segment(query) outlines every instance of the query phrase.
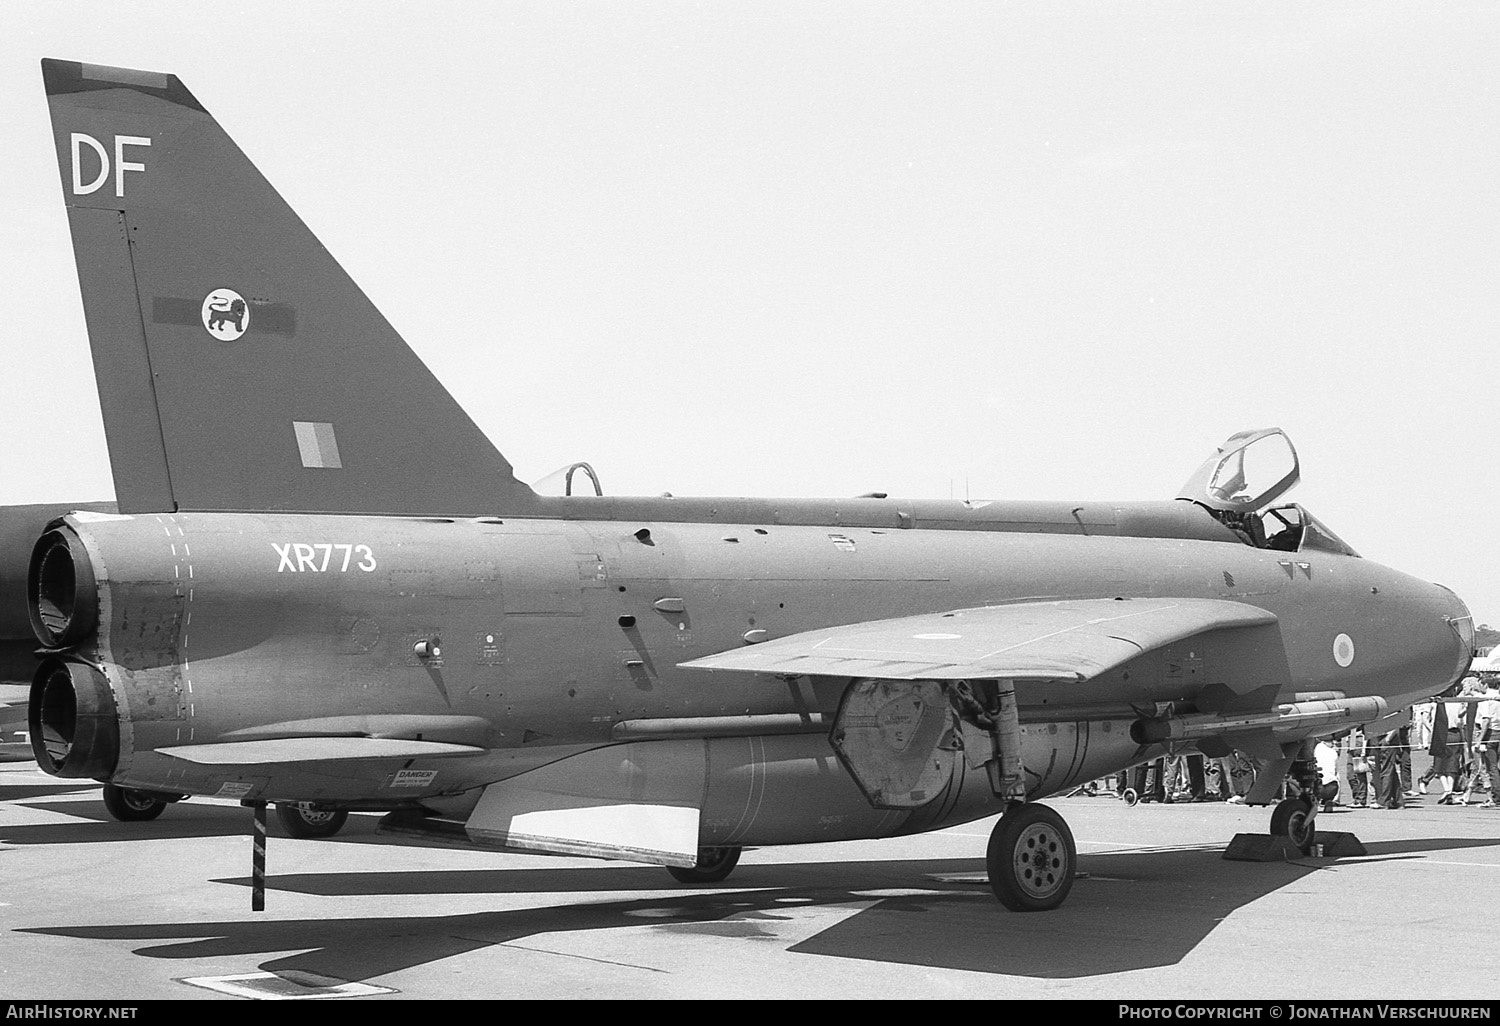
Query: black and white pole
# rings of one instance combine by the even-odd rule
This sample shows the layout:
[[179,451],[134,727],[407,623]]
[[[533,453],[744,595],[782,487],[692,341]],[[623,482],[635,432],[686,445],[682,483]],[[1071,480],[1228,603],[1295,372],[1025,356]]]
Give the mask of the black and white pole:
[[265,871],[267,828],[267,807],[265,802],[255,802],[253,806],[254,820],[254,841],[252,863],[252,911],[260,912],[265,910]]

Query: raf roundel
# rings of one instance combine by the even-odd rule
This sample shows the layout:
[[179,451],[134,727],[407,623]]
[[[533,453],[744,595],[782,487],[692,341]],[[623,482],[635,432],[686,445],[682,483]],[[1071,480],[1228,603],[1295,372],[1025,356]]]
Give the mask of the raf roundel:
[[1349,667],[1354,660],[1355,654],[1354,644],[1349,635],[1341,633],[1334,639],[1333,651],[1334,659],[1340,667]]
[[248,330],[251,316],[249,306],[241,295],[229,288],[219,288],[208,294],[201,307],[201,316],[205,329],[217,340],[227,342],[237,340]]

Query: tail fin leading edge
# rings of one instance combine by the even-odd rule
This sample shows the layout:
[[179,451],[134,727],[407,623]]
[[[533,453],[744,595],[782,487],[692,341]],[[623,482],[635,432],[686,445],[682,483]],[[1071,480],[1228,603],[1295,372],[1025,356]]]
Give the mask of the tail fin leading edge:
[[237,510],[470,515],[517,512],[530,507],[536,496],[269,183],[175,76],[48,59],[42,64],[120,511]]

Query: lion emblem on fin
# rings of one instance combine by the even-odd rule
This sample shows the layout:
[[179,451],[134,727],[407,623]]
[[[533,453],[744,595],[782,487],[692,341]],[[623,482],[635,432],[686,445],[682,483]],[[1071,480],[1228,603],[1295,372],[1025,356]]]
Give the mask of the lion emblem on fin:
[[213,291],[205,298],[202,308],[202,321],[209,334],[221,341],[232,341],[242,336],[249,328],[250,308],[242,296],[231,289],[221,288]]

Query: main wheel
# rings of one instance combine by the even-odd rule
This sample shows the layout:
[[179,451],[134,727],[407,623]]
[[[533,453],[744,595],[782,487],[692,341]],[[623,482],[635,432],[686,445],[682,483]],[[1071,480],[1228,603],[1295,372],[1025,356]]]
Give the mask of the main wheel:
[[1311,852],[1315,837],[1315,824],[1312,804],[1304,798],[1289,798],[1279,803],[1274,810],[1271,818],[1270,831],[1273,835],[1286,837],[1298,848],[1305,853]]
[[167,803],[145,792],[121,787],[111,784],[105,784],[103,788],[103,799],[107,810],[114,819],[123,822],[149,821],[158,817],[165,808]]
[[344,825],[348,816],[347,811],[319,809],[308,803],[278,803],[277,816],[287,833],[294,838],[324,838],[334,836]]
[[991,887],[1005,908],[1019,912],[1051,910],[1060,906],[1071,889],[1076,869],[1076,849],[1073,837],[1062,817],[1046,806],[1026,803],[1014,805],[1001,818],[992,832],[987,851],[986,864]]
[[724,880],[735,868],[742,853],[742,847],[710,847],[699,849],[697,864],[693,868],[675,867],[666,867],[668,872],[677,880],[684,883],[714,883]]

